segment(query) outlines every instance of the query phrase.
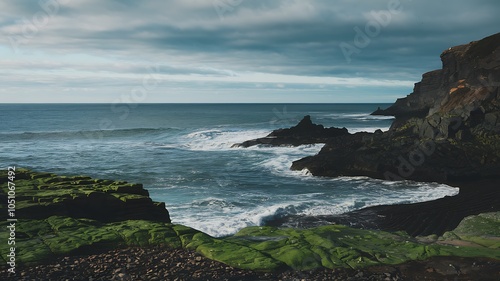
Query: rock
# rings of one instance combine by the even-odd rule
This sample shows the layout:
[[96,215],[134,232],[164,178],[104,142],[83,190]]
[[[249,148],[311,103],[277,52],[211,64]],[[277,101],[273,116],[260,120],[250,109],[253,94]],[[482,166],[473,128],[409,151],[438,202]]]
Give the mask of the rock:
[[[142,185],[116,181],[94,180],[88,177],[61,177],[46,173],[38,173],[18,168],[16,172],[16,191],[23,196],[16,198],[16,215],[25,219],[43,219],[53,216],[66,216],[76,218],[88,218],[104,222],[119,221],[131,219],[140,219],[170,222],[169,214],[164,203],[153,202]],[[5,177],[5,172],[1,172],[0,179]],[[0,198],[4,198],[5,194],[0,194]],[[6,213],[0,216],[6,219]]]
[[[500,128],[497,123],[500,112],[500,33],[481,40],[464,45],[451,48],[441,55],[443,65],[442,69],[425,73],[421,82],[416,84],[413,93],[405,98],[397,100],[389,109],[379,109],[372,114],[392,115],[396,117],[389,131],[383,133],[369,134],[362,137],[348,134],[328,139],[326,144],[319,154],[296,161],[292,165],[293,171],[306,169],[316,176],[365,176],[389,180],[399,180],[434,181],[450,184],[459,182],[483,179],[497,179],[500,183],[500,175],[496,171],[500,170]],[[487,154],[487,159],[480,156]]]
[[279,129],[275,130],[265,137],[247,141],[242,143],[233,145],[233,147],[248,147],[256,145],[279,146],[295,146],[309,144],[324,143],[333,138],[350,134],[346,128],[324,128],[323,126],[312,123],[311,118],[308,114],[296,126],[285,129]]
[[[386,110],[379,109],[374,114],[395,115],[395,119],[389,131],[380,134],[346,135],[330,139],[319,153],[293,162],[291,169],[296,170],[307,169],[312,175],[332,177],[345,176],[366,176],[387,180],[412,180],[424,182],[438,182],[460,187],[460,194],[452,198],[444,198],[428,204],[411,204],[407,206],[385,206],[369,208],[345,216],[355,221],[330,217],[306,218],[289,218],[297,224],[303,223],[305,227],[312,221],[317,225],[334,222],[339,223],[354,223],[361,226],[376,227],[388,230],[403,230],[413,235],[441,234],[454,228],[465,216],[478,214],[489,210],[494,211],[500,210],[499,194],[500,178],[500,131],[498,119],[500,112],[500,33],[476,42],[451,48],[442,54],[443,69],[424,74],[422,81],[415,85],[414,92],[404,99],[398,100]],[[381,215],[374,220],[373,214]]]

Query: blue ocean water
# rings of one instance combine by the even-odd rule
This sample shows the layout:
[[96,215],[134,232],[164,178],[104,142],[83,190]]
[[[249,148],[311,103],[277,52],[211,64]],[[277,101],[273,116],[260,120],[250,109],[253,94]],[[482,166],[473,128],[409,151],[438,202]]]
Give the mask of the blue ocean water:
[[324,178],[313,177],[305,171],[299,172],[289,171],[292,161],[318,153],[322,145],[271,148],[267,147],[231,148],[234,143],[265,136],[274,129],[294,126],[305,115],[311,115],[312,121],[326,126],[347,127],[350,132],[384,130],[388,129],[392,121],[390,117],[370,116],[369,113],[387,104],[138,104],[134,105],[84,104],[0,104],[0,161],[5,167],[10,165],[66,175],[78,174],[143,183],[155,201],[165,201],[173,222],[191,226],[215,236],[223,236],[233,234],[243,227],[262,224],[266,219],[287,214],[310,215],[336,214],[374,205],[419,202],[456,194],[458,189],[439,184],[407,182],[390,182],[362,177]]

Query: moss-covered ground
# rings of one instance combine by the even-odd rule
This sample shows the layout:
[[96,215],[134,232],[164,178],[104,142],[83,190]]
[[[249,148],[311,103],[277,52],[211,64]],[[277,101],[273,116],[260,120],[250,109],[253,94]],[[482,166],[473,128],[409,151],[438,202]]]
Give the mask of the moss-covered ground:
[[[62,215],[53,215],[43,218],[19,218],[15,225],[16,264],[30,264],[44,262],[58,256],[89,253],[104,249],[132,246],[164,245],[171,248],[184,248],[196,251],[207,257],[239,268],[269,271],[284,269],[308,270],[321,267],[330,268],[359,268],[373,265],[388,264],[398,264],[413,260],[422,260],[436,256],[482,257],[500,260],[500,213],[488,213],[465,218],[456,229],[440,237],[427,237],[413,238],[402,232],[394,233],[379,231],[355,229],[339,225],[324,226],[310,229],[300,229],[265,227],[250,227],[243,229],[235,235],[223,238],[215,238],[191,228],[162,221],[144,220],[101,221],[89,218],[78,218]],[[59,181],[49,182],[42,177],[26,179],[23,181],[35,181],[44,187],[35,192],[23,189],[22,184],[16,192],[19,197],[32,197],[34,193],[39,198],[47,198],[46,202],[58,202],[95,184],[95,180],[87,178],[81,180],[85,188],[76,187],[77,191],[67,188],[59,188]],[[6,228],[10,223],[3,219],[0,223],[0,251],[4,267],[11,246],[6,243],[11,232]],[[105,185],[109,188],[107,192],[115,186],[127,189],[134,185],[106,181]],[[4,193],[6,189],[5,180],[1,185]],[[6,211],[4,203],[1,209]]]

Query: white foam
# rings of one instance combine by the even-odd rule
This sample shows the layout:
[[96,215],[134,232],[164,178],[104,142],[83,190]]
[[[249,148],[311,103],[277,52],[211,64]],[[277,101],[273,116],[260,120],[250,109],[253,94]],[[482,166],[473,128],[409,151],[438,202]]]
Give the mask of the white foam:
[[312,176],[310,172],[306,169],[299,171],[292,171],[290,168],[293,162],[300,159],[305,157],[314,155],[318,153],[325,144],[314,144],[312,145],[305,145],[294,147],[266,147],[256,148],[266,151],[272,152],[274,154],[269,156],[258,164],[262,166],[269,170],[273,173],[277,175],[284,176],[282,175],[297,177]]
[[237,232],[243,228],[251,226],[260,226],[266,218],[272,217],[281,212],[289,214],[293,214],[294,205],[284,203],[265,207],[266,206],[260,206],[254,209],[241,212],[230,215],[220,216],[212,214],[207,214],[207,216],[201,215],[189,217],[184,216],[180,219],[174,221],[174,223],[184,224],[204,232],[215,237],[221,237],[235,234]]
[[325,202],[316,202],[320,203],[311,207],[298,214],[300,215],[312,216],[331,215],[346,213],[355,209],[356,204],[355,200],[351,199],[352,200],[347,200],[343,202],[335,204],[325,204]]
[[270,133],[268,130],[245,130],[247,131],[233,130],[210,129],[208,130],[204,130],[198,131],[185,135],[182,140],[184,148],[197,151],[212,151],[229,150],[235,144],[249,140],[263,137]]
[[353,119],[365,121],[370,120],[391,120],[396,118],[392,116],[390,116],[372,115],[368,113],[362,113],[344,114],[335,113],[331,114],[326,114],[322,116],[325,117],[336,119]]
[[[298,215],[315,216],[340,214],[371,206],[423,202],[458,194],[458,188],[433,183],[399,182],[395,185],[380,185],[384,181],[368,179],[361,177],[356,177],[351,181],[365,182],[367,188],[360,192],[352,192],[346,193],[342,196],[335,196],[327,190],[323,192],[315,192],[273,196],[273,202],[267,201],[258,203],[259,205],[244,207],[238,207],[223,198],[210,197],[195,201],[182,207],[171,207],[170,211],[175,223],[183,224],[198,229],[216,237],[232,235],[244,228],[250,226],[262,226],[266,220],[279,216]],[[237,200],[244,202],[247,195],[241,194]],[[345,181],[349,178],[341,178]]]
[[372,133],[379,129],[385,132],[386,131],[388,131],[390,127],[357,127],[355,128],[347,128],[350,133],[364,132],[368,132]]

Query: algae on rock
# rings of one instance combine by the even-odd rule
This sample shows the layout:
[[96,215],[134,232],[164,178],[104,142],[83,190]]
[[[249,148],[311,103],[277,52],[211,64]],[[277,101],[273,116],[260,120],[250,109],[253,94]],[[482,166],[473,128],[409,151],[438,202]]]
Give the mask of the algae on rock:
[[[89,195],[98,192],[115,198],[112,194],[119,190],[113,186],[127,186],[122,191],[130,192],[136,189],[143,193],[142,186],[90,179],[85,177],[58,177],[54,175],[23,171],[17,181],[19,188],[17,192],[20,204],[19,209],[38,210],[32,207],[42,205],[52,209],[43,214],[59,213],[40,218],[40,214],[35,214],[31,217],[18,216],[16,224],[16,264],[32,264],[41,263],[59,256],[90,253],[105,249],[134,246],[143,247],[162,244],[168,248],[184,248],[196,251],[207,257],[238,268],[265,271],[272,271],[288,269],[301,270],[309,270],[317,268],[360,268],[374,265],[389,264],[394,265],[413,260],[422,260],[436,256],[482,257],[500,259],[499,243],[500,213],[490,213],[466,218],[455,230],[429,242],[414,238],[403,232],[390,233],[382,231],[355,229],[340,225],[330,225],[307,229],[278,228],[274,227],[246,227],[233,236],[222,238],[215,238],[192,228],[160,220],[144,219],[100,220],[83,216],[71,217],[71,212],[60,208],[66,201],[71,202],[75,198],[98,198]],[[0,243],[0,253],[6,267],[6,258],[10,246],[5,243]],[[139,200],[150,202],[149,197],[135,193],[124,193],[132,198],[123,203],[128,204],[138,196],[145,196]],[[3,230],[0,234],[0,241],[7,241],[9,233]],[[4,219],[0,224],[0,228],[6,229],[8,222]],[[456,241],[465,241],[471,243],[457,246]],[[162,204],[155,204],[156,209],[165,206]],[[65,200],[56,200],[60,194]],[[2,197],[6,194],[2,184]],[[24,214],[31,214],[25,210]],[[107,191],[94,191],[98,189]]]

